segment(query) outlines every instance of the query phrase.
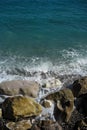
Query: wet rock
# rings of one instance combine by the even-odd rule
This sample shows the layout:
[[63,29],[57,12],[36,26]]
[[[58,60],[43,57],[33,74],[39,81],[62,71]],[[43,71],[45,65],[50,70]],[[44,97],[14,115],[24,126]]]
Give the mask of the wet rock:
[[52,106],[52,102],[49,100],[44,99],[41,103],[41,105],[45,107],[46,108],[48,108]]
[[62,130],[62,128],[58,123],[53,121],[54,120],[42,120],[39,122],[30,129],[33,130]]
[[[73,97],[73,94],[71,93],[71,91],[68,91],[66,90],[66,92],[64,91],[64,93],[61,94],[61,99],[57,100],[57,108],[59,112],[58,113],[55,113],[55,111],[54,112],[55,113],[55,117],[57,117],[58,120],[60,120],[60,121],[68,122],[74,109],[74,97]],[[56,114],[58,114],[58,118]],[[63,95],[62,95],[63,94]],[[55,110],[55,109],[54,109]]]
[[34,100],[34,99],[28,97],[22,96],[17,96],[13,97],[10,97],[5,100],[2,105],[2,115],[4,119],[15,120],[20,119],[18,118],[23,118],[28,117],[35,116],[39,115],[42,111],[42,108],[40,104],[39,104],[35,101]]
[[8,70],[6,71],[8,75],[9,74],[14,75],[27,76],[27,77],[31,76],[31,73],[25,69],[23,68],[13,68],[15,69]]
[[87,116],[87,94],[83,94],[85,95],[81,95],[78,99],[77,97],[76,103],[76,107],[79,112],[85,116]]
[[62,86],[62,84],[60,80],[58,79],[52,78],[50,79],[44,83],[43,83],[42,87],[45,88],[57,88],[58,86],[59,90]]
[[30,120],[21,120],[23,121],[14,122],[10,122],[6,124],[6,127],[10,130],[27,130],[31,128],[32,126],[30,122]]
[[7,97],[10,97],[6,95],[0,95],[0,109],[2,106],[3,101],[4,102]]
[[0,119],[0,130],[8,130],[5,126],[5,122],[1,117]]
[[74,129],[76,122],[84,118],[82,114],[80,114],[75,108],[74,111],[73,111],[69,120],[69,122],[62,122],[61,125],[63,129],[64,130],[76,130]]
[[67,88],[63,89],[59,90],[61,91],[57,91],[50,93],[43,98],[42,97],[42,101],[43,99],[52,100],[56,102],[58,102],[56,101],[64,98],[65,100],[69,100],[69,99],[73,101],[74,99],[74,98],[73,94],[71,90]]
[[51,120],[42,120],[41,123],[41,129],[46,130],[58,130],[56,129],[61,130],[62,130],[62,128],[58,123]]
[[74,74],[68,75],[69,74],[65,75],[59,75],[58,77],[61,81],[63,83],[63,87],[70,87],[68,88],[72,87],[73,82],[78,79],[81,78],[81,75],[72,75]]
[[4,123],[2,119],[0,117],[0,130],[3,130],[4,128]]
[[32,130],[41,130],[39,126],[37,125],[33,125],[31,129]]
[[27,95],[33,97],[37,97],[39,90],[39,84],[37,82],[25,80],[11,80],[13,81],[8,81],[0,83],[0,94],[8,95],[12,96],[13,95],[19,95],[17,94]]
[[74,83],[72,85],[72,91],[75,97],[77,97],[83,94],[87,93],[87,76],[85,77],[79,78],[78,80],[74,81]]
[[46,96],[45,99],[52,100],[55,102],[54,114],[55,118],[55,119],[59,121],[59,120],[62,121],[68,122],[72,112],[74,108],[74,97],[71,90],[67,88],[63,89],[57,92],[52,93]]
[[75,130],[87,130],[87,118],[76,122],[74,129]]

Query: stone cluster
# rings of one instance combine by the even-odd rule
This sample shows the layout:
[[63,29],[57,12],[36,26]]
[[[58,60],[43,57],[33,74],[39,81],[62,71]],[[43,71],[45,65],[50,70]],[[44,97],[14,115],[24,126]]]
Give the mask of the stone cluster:
[[[56,89],[56,91],[48,92],[45,96],[41,96],[40,101],[37,100],[42,86],[41,86],[36,82],[32,81],[20,80],[8,81],[0,83],[0,130],[87,130],[87,77],[85,76],[86,77],[81,77],[73,82],[70,88],[66,86],[67,87],[63,87],[60,89]],[[45,83],[45,88],[47,87],[48,89],[48,84],[50,89],[51,87],[55,88],[59,87],[60,88],[61,81],[57,80],[51,82],[46,84]]]

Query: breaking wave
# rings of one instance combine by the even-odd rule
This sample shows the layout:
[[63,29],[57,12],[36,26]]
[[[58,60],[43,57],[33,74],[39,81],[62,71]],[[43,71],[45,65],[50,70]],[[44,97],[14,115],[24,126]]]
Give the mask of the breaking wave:
[[[59,53],[59,57],[56,57],[56,59],[52,59],[43,57],[34,57],[28,58],[30,57],[16,56],[11,56],[13,55],[7,56],[0,56],[0,82],[7,80],[20,79],[37,80],[35,81],[41,82],[41,80],[49,78],[57,77],[61,75],[63,76],[64,75],[70,76],[71,75],[79,75],[83,76],[87,75],[87,52],[83,50],[82,49],[80,54],[80,51],[72,49],[68,49],[70,50],[64,50],[57,53]],[[82,53],[83,52],[85,53]]]

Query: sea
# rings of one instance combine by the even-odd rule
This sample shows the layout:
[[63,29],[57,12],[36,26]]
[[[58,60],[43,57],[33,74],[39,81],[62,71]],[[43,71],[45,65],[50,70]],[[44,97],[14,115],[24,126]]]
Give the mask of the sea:
[[8,80],[21,79],[26,79],[30,80],[41,81],[45,78],[50,78],[56,76],[63,76],[77,75],[86,76],[87,74],[87,0],[0,0],[0,82]]

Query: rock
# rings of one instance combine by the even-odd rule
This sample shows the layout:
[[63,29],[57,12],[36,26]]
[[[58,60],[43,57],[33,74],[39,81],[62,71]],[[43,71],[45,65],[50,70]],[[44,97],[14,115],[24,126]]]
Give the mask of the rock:
[[33,125],[31,129],[32,130],[41,130],[39,126],[37,125]]
[[1,117],[0,119],[0,130],[8,130],[5,126],[5,122]]
[[78,97],[83,94],[87,93],[87,76],[85,77],[83,77],[75,81],[74,82],[72,85],[72,91],[75,97]]
[[84,120],[77,121],[75,124],[74,130],[87,130],[87,119],[82,119]]
[[63,129],[64,130],[75,130],[74,127],[76,122],[82,119],[83,119],[83,115],[79,113],[75,108],[74,111],[73,111],[71,116],[69,120],[69,122],[62,122],[61,125]]
[[43,84],[42,87],[45,88],[57,88],[58,86],[59,90],[62,86],[62,84],[60,80],[58,79],[53,78],[51,79],[50,79]]
[[85,94],[76,99],[76,107],[78,111],[86,117],[87,115],[87,94]]
[[8,81],[0,83],[0,94],[8,95],[12,96],[22,94],[23,95],[27,95],[33,97],[37,97],[37,96],[39,92],[39,84],[37,82],[25,80],[11,80],[13,81]]
[[56,103],[54,110],[54,115],[56,119],[57,120],[61,120],[67,122],[68,122],[72,112],[74,108],[74,97],[71,90],[67,88],[63,89],[57,92],[52,93],[46,96],[45,99],[52,100]]
[[66,75],[59,75],[58,77],[63,84],[63,87],[69,87],[69,89],[72,85],[74,81],[82,77],[81,76],[81,75],[68,74],[64,74]]
[[0,118],[2,118],[2,109],[0,109]]
[[52,106],[52,102],[49,100],[44,99],[41,103],[41,105],[45,107],[46,108],[48,108]]
[[3,101],[4,102],[7,97],[10,97],[6,95],[0,95],[0,109],[2,106]]
[[29,97],[21,96],[16,96],[14,97],[10,97],[5,100],[2,105],[2,115],[4,119],[12,120],[16,120],[20,118],[20,117],[23,118],[28,117],[35,116],[39,115],[42,111],[42,108],[40,104],[39,104],[35,101],[33,101],[35,100]]
[[38,125],[34,125],[31,129],[32,130],[62,130],[62,128],[58,123],[53,121],[54,120],[41,120],[41,121],[36,124]]
[[62,128],[58,123],[51,120],[42,120],[41,123],[41,130],[43,129],[44,130],[62,130]]
[[32,126],[30,122],[30,120],[21,120],[23,121],[14,122],[10,122],[6,124],[6,127],[10,130],[27,130],[31,128]]

